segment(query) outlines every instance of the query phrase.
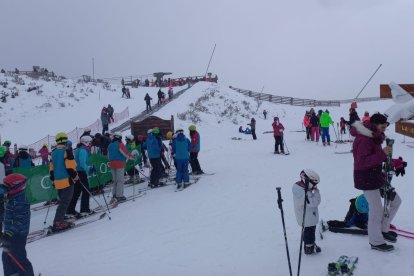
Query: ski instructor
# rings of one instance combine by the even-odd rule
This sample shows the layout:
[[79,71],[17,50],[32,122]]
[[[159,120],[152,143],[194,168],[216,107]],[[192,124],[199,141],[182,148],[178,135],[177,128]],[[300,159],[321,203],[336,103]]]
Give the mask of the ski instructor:
[[390,224],[396,213],[401,203],[401,199],[396,192],[393,200],[391,197],[389,216],[384,216],[384,210],[381,199],[381,189],[386,184],[386,180],[382,170],[383,162],[387,160],[387,155],[392,153],[392,148],[388,146],[382,148],[381,146],[385,138],[384,132],[389,124],[386,117],[380,113],[376,113],[369,120],[364,122],[358,121],[354,122],[351,129],[351,135],[356,137],[353,143],[354,171],[354,182],[355,188],[363,191],[368,203],[369,208],[368,219],[368,233],[371,249],[382,251],[391,251],[394,249],[393,245],[388,244],[384,241],[395,243],[397,240],[395,232],[390,231]]

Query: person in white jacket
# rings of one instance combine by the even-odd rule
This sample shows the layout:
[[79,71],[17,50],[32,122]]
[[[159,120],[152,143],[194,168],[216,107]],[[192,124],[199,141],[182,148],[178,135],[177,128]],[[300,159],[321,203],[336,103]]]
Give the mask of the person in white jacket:
[[306,169],[300,173],[301,181],[299,181],[294,184],[292,189],[295,213],[298,224],[302,226],[304,206],[305,202],[305,185],[306,179],[309,179],[309,185],[307,193],[307,201],[304,225],[304,236],[303,234],[304,250],[305,254],[310,254],[322,252],[321,251],[320,247],[316,245],[315,241],[315,237],[316,225],[318,224],[319,218],[318,207],[321,201],[321,197],[317,185],[319,183],[320,179],[318,174],[312,170]]

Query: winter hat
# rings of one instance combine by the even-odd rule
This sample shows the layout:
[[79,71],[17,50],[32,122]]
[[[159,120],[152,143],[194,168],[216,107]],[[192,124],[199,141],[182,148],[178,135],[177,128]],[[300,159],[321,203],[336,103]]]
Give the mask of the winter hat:
[[388,123],[387,122],[387,117],[382,114],[378,113],[376,113],[372,115],[370,119],[370,122],[375,125],[382,124]]
[[276,117],[274,117],[274,121],[279,121],[279,119],[276,115]]
[[[195,125],[191,125],[188,127],[189,131],[196,131],[196,126]],[[252,120],[253,120],[253,119],[252,118]]]
[[366,199],[364,194],[362,194],[358,196],[355,201],[355,206],[358,212],[361,213],[365,214],[368,213],[369,209],[368,203]]
[[5,193],[8,193],[9,195],[13,195],[25,189],[26,185],[27,179],[24,175],[16,173],[14,173],[9,175],[3,179],[3,183],[2,185]]
[[166,137],[167,140],[171,140],[173,137],[173,133],[174,132],[171,131],[167,132]]

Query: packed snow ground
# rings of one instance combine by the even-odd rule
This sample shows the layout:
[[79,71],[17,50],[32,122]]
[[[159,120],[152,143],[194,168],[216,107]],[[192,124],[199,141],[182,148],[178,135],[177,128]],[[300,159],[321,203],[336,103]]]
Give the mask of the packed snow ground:
[[[321,178],[320,188],[322,199],[320,207],[320,216],[325,219],[343,219],[349,207],[349,199],[359,194],[353,187],[353,162],[351,154],[335,154],[334,151],[350,150],[351,144],[326,147],[305,140],[305,133],[299,131],[306,108],[272,104],[263,102],[256,115],[258,140],[253,141],[250,136],[237,133],[239,125],[245,126],[251,120],[246,116],[257,110],[257,102],[219,85],[199,83],[182,95],[179,100],[168,105],[156,115],[166,118],[188,110],[201,109],[187,106],[203,96],[202,105],[208,108],[196,112],[201,120],[197,125],[201,136],[201,151],[199,157],[203,171],[216,173],[210,176],[203,176],[199,182],[182,192],[174,193],[174,186],[152,190],[134,202],[128,202],[111,211],[112,220],[104,220],[32,243],[27,246],[28,255],[37,273],[41,272],[42,276],[57,275],[144,275],[148,276],[225,275],[289,275],[280,212],[277,206],[276,186],[282,187],[283,205],[293,270],[296,275],[300,236],[300,229],[294,216],[291,187],[299,178],[300,170],[310,168],[318,172]],[[371,250],[366,236],[357,236],[337,234],[326,232],[324,241],[317,240],[323,251],[318,256],[302,256],[301,275],[326,275],[328,263],[334,261],[341,255],[358,256],[360,260],[354,275],[413,275],[414,240],[400,238],[393,253],[384,253]],[[394,222],[399,227],[414,231],[411,213],[414,205],[410,200],[414,189],[411,182],[413,178],[413,150],[402,143],[402,136],[398,135],[390,128],[389,134],[396,139],[394,156],[403,156],[408,163],[407,175],[393,179],[393,183],[402,198],[403,202]],[[285,137],[290,156],[273,155],[274,143],[273,135],[262,132],[272,130],[271,124],[273,115],[278,115],[286,128]],[[382,111],[391,105],[390,101],[359,104],[358,112],[361,116],[364,111]],[[32,212],[31,230],[42,228],[46,211]],[[348,105],[337,108],[329,108],[336,123],[341,116],[348,117]],[[51,128],[57,129],[65,112],[56,112],[49,123]],[[182,127],[186,129],[191,122],[176,119],[176,129]],[[88,110],[100,110],[101,102],[90,102]],[[265,121],[261,113],[263,109],[269,110],[269,118]],[[48,220],[49,225],[52,221],[55,209],[51,209]],[[244,139],[235,141],[231,137],[240,137]],[[132,189],[128,188],[125,193],[132,194]],[[335,138],[331,128],[331,138]],[[117,98],[120,103],[126,100]],[[116,106],[119,102],[110,102]]]

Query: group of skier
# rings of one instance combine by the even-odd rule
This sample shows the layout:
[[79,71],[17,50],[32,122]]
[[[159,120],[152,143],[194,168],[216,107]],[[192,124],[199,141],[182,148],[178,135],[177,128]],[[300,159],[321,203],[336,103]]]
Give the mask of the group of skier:
[[[384,147],[381,146],[385,140],[385,131],[389,124],[383,114],[377,113],[370,116],[366,111],[363,121],[360,121],[355,109],[350,109],[350,117],[354,120],[350,127],[350,133],[355,139],[353,143],[352,152],[354,159],[354,187],[363,193],[358,196],[349,200],[351,204],[343,221],[332,220],[322,227],[326,227],[333,232],[350,233],[361,233],[361,231],[347,230],[353,226],[365,230],[368,235],[371,249],[382,251],[390,251],[394,249],[393,245],[386,242],[396,243],[398,234],[390,229],[391,222],[395,216],[401,203],[401,198],[390,183],[393,174],[389,171],[393,171],[397,176],[404,176],[407,164],[402,157],[392,160],[392,142]],[[314,170],[306,169],[300,173],[301,180],[293,185],[293,195],[296,217],[298,222],[303,228],[304,254],[311,254],[321,252],[320,247],[315,244],[315,230],[319,222],[318,207],[321,201],[319,190],[316,185],[320,182],[319,176]],[[386,199],[383,206],[381,198]],[[310,112],[311,116],[315,114]]]
[[[91,151],[95,148],[96,153],[104,154],[98,145],[97,140],[107,137],[98,133],[93,137],[89,128],[80,136],[80,141],[74,150],[66,133],[60,132],[55,136],[56,146],[51,150],[50,171],[50,179],[53,183],[53,187],[57,190],[59,200],[52,226],[50,231],[59,232],[75,226],[71,219],[95,214],[89,203],[91,194],[88,177],[96,175],[97,171],[94,165],[89,165]],[[17,173],[13,173],[13,168],[7,167],[11,154],[8,146],[0,146],[0,178],[2,182],[0,186],[0,229],[4,229],[1,233],[3,248],[3,264],[5,275],[33,275],[33,268],[27,257],[25,247],[30,225],[30,206],[25,195],[26,177]],[[167,176],[165,170],[171,168],[164,155],[168,149],[162,141],[161,132],[158,127],[148,130],[146,140],[141,134],[135,138],[131,135],[127,135],[124,144],[120,133],[115,133],[110,136],[110,142],[107,147],[106,154],[109,160],[113,183],[111,204],[127,200],[124,194],[125,167],[128,161],[133,163],[133,167],[126,172],[133,180],[139,179],[139,172],[137,168],[141,169],[149,161],[152,167],[150,178],[148,186],[154,188],[165,184],[159,181],[162,176]],[[200,136],[194,124],[188,127],[190,140],[186,136],[183,129],[179,129],[174,133],[168,132],[166,137],[171,147],[171,154],[176,171],[175,181],[178,190],[184,189],[190,185],[189,172],[188,166],[191,165],[193,175],[203,174],[198,159],[198,154],[200,150]],[[76,211],[77,203],[80,196],[80,212]],[[5,145],[11,146],[10,142],[6,140]],[[7,202],[4,209],[4,198]]]

